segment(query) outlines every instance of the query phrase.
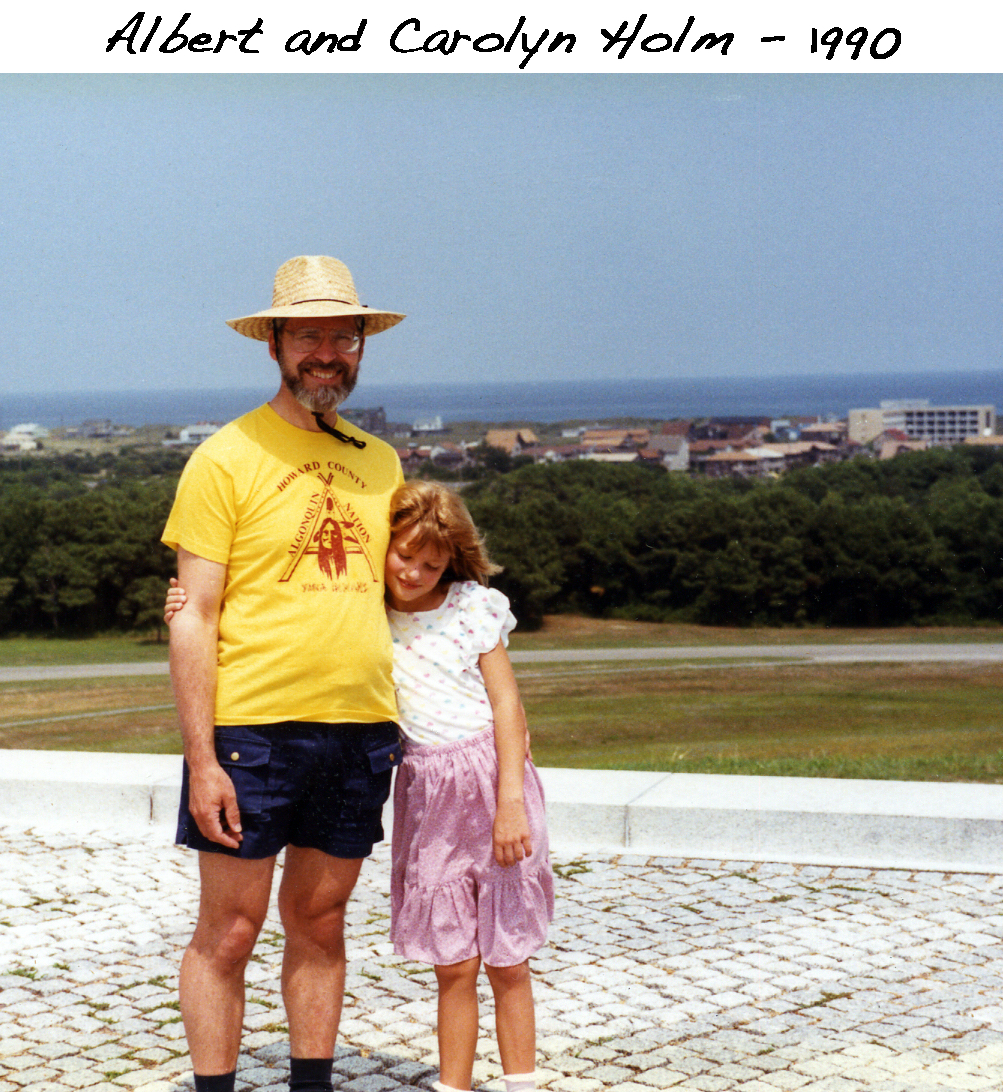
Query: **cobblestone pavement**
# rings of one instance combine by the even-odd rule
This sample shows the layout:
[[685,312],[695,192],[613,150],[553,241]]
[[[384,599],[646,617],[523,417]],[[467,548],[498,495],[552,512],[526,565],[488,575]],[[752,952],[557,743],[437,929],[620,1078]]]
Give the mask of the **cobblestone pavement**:
[[[991,1089],[1003,1086],[1003,877],[596,855],[558,859],[557,921],[535,967],[541,1083],[557,1092],[691,1090],[741,1092],[914,1092]],[[0,1092],[67,1090],[169,1092],[192,1085],[175,992],[178,962],[190,931],[196,891],[194,856],[157,840],[6,833],[0,842]],[[388,945],[387,852],[383,846],[364,870],[350,914],[348,998],[336,1068],[345,1092],[427,1088],[435,1074],[434,998],[431,972],[393,956]],[[273,908],[252,966],[239,1090],[284,1090],[287,1050],[278,982],[281,939]],[[476,1081],[500,1089],[487,992]]]

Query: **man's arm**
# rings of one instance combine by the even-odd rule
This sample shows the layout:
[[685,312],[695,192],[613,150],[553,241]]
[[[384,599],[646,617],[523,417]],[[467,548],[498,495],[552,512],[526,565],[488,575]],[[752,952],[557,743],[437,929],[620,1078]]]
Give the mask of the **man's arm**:
[[187,596],[186,606],[174,615],[170,623],[170,661],[172,682],[189,772],[189,810],[203,834],[212,841],[236,849],[241,841],[241,825],[233,784],[217,761],[214,747],[218,628],[226,571],[225,565],[205,559],[178,548],[178,579]]

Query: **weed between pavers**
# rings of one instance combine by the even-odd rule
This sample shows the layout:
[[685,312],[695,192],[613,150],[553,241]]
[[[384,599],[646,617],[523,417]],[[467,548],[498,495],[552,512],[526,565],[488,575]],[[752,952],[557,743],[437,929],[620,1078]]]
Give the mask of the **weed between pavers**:
[[823,991],[820,999],[816,1001],[807,1003],[798,1007],[799,1011],[810,1008],[824,1006],[836,1000],[844,999],[852,997],[852,991],[834,993]]
[[568,879],[576,875],[591,872],[592,870],[584,861],[580,860],[570,862],[566,865],[552,864],[553,872],[563,879]]
[[418,965],[410,967],[406,966],[401,966],[397,968],[399,973],[411,977],[425,975],[430,975],[434,973],[433,968]]

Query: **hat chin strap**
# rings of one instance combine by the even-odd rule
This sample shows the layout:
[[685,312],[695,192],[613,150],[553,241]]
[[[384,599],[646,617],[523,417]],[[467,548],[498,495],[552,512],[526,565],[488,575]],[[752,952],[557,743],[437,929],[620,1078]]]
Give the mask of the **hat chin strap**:
[[344,433],[339,430],[332,427],[325,422],[321,413],[313,412],[312,414],[320,430],[344,443],[352,445],[360,450],[366,448],[366,442]]

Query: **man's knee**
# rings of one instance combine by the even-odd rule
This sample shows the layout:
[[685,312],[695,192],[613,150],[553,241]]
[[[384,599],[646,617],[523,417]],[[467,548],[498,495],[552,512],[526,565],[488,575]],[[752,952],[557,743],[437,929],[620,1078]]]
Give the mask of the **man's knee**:
[[285,893],[279,897],[279,913],[287,938],[304,939],[322,948],[337,949],[343,946],[344,928],[347,900],[347,896],[320,904],[318,900]]
[[333,858],[316,850],[289,847],[278,899],[279,913],[288,938],[303,938],[322,947],[335,949],[342,946],[346,908],[359,874],[362,860]]
[[199,921],[190,946],[222,967],[240,967],[246,964],[252,954],[262,923],[241,913],[232,913],[223,919],[210,922]]

